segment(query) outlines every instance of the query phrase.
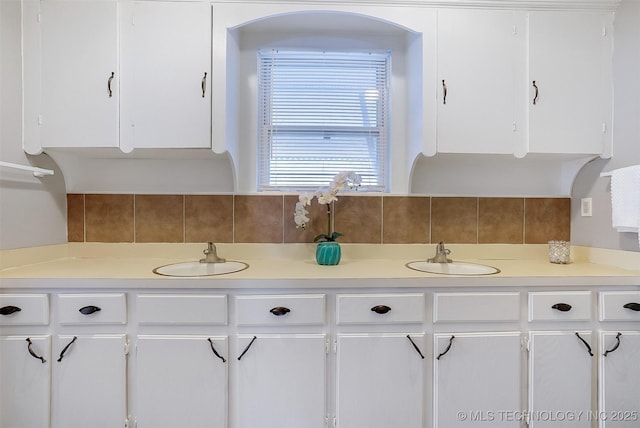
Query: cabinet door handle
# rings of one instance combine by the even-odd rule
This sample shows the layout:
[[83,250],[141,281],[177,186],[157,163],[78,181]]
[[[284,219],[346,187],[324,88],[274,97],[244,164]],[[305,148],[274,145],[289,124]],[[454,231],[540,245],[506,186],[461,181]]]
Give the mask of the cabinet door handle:
[[113,94],[111,84],[112,86],[112,81],[114,77],[115,73],[113,71],[108,79],[107,84],[108,92],[108,96],[111,98]]
[[448,346],[447,347],[443,352],[438,355],[436,359],[438,360],[443,356],[448,353],[451,348],[453,341],[456,338],[454,337],[456,336],[452,335],[449,340]]
[[206,91],[206,86],[207,72],[204,72],[204,75],[201,82],[202,96],[204,99]]
[[79,309],[79,312],[84,315],[90,315],[96,312],[101,311],[101,308],[96,306],[90,305],[88,306],[86,306]]
[[16,312],[20,312],[22,310],[20,307],[9,305],[10,306],[5,306],[1,308],[0,309],[0,315],[1,315],[5,316],[10,315]]
[[562,312],[567,312],[571,310],[572,308],[573,307],[569,304],[563,303],[557,303],[553,305],[552,308]]
[[617,342],[616,343],[613,348],[610,349],[605,351],[603,355],[606,357],[608,354],[613,352],[617,350],[620,345],[620,338],[621,334],[622,333],[618,332],[615,338]]
[[290,312],[290,309],[286,307],[275,307],[271,309],[270,312],[271,313],[276,316],[283,316]]
[[447,86],[444,79],[442,80],[443,96],[443,104],[446,104],[447,92]]
[[410,336],[410,335],[406,334],[408,335],[406,336],[411,343],[413,347],[420,356],[422,360],[423,359],[425,358],[424,356],[416,344]]
[[64,355],[70,346],[77,340],[77,336],[74,336],[72,340],[65,346],[61,352],[57,361],[57,362],[61,362],[64,356]]
[[536,105],[539,93],[539,89],[537,85],[535,79],[533,82],[532,80],[532,85],[535,91],[533,101],[533,105]]
[[575,332],[575,334],[586,347],[588,352],[590,356],[594,356],[594,355],[590,346],[580,335],[578,332]]
[[225,358],[220,355],[215,348],[213,342],[211,338],[207,338],[207,340],[210,344],[211,349],[215,356],[222,360],[223,364],[224,363],[226,362]]
[[28,343],[27,349],[29,353],[33,358],[41,360],[42,363],[46,363],[46,360],[41,356],[39,356],[33,351],[32,346],[32,342],[30,338],[26,338],[26,342]]
[[385,314],[392,310],[391,309],[389,306],[383,305],[377,305],[373,307],[372,306],[371,311],[378,313],[376,314]]
[[250,342],[243,351],[237,359],[239,361],[243,357],[253,344],[254,342],[257,338],[257,336],[254,336]]
[[635,311],[640,311],[640,303],[635,302],[631,302],[624,305],[623,304],[623,308],[629,309]]

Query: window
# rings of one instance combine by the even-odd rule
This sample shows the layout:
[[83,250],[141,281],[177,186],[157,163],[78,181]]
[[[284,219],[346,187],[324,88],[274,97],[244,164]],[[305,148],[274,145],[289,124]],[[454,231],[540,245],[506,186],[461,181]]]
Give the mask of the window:
[[390,57],[390,52],[326,52],[314,51],[271,50],[258,52],[259,107],[258,190],[297,190],[327,186],[336,173],[348,170],[357,172],[362,178],[362,186],[372,190],[384,190],[386,185]]

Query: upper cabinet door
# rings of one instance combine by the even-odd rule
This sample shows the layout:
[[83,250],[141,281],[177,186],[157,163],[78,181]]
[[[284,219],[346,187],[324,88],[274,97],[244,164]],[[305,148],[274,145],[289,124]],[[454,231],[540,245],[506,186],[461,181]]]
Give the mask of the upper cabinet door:
[[117,4],[115,0],[82,1],[77,0],[42,0],[40,21],[42,50],[41,65],[41,111],[39,121],[42,125],[41,143],[43,147],[118,147],[118,97]]
[[611,70],[612,66],[612,15],[607,13],[554,12],[529,12],[529,122],[530,127],[529,153],[577,153],[610,155],[612,96]]
[[211,98],[210,94],[211,70],[211,6],[209,2],[160,2],[137,1],[123,4],[121,56],[122,74],[122,114],[121,149],[127,153],[135,148],[202,148],[211,146]]
[[526,65],[526,17],[525,12],[477,10],[444,10],[438,10],[437,57],[438,78],[437,151],[443,153],[482,153],[513,154],[516,147],[524,142],[524,92],[517,87],[522,85]]

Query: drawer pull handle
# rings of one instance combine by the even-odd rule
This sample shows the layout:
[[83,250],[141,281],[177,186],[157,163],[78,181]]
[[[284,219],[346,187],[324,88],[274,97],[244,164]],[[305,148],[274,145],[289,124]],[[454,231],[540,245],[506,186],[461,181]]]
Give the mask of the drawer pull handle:
[[420,355],[421,359],[422,359],[426,358],[424,356],[416,344],[410,336],[410,335],[405,336],[408,338],[411,343],[418,354]]
[[64,356],[64,355],[70,346],[77,340],[77,336],[74,336],[72,340],[65,346],[61,352],[57,361],[57,362],[61,362]]
[[622,307],[635,311],[640,311],[640,303],[635,302],[631,302],[626,304]]
[[278,316],[283,316],[290,312],[290,309],[286,307],[275,307],[270,310],[270,311],[273,315]]
[[108,92],[108,96],[111,98],[113,96],[112,85],[112,81],[114,78],[115,73],[113,71],[108,79],[107,84]]
[[446,84],[444,79],[443,81],[442,79],[443,97],[443,104],[446,104],[447,93],[448,89]]
[[622,333],[618,332],[615,338],[617,342],[616,343],[613,348],[610,349],[605,351],[603,355],[606,357],[608,354],[613,352],[617,350],[620,345],[620,338],[621,334]]
[[21,310],[21,308],[14,306],[13,306],[9,305],[11,306],[5,306],[1,308],[0,309],[0,314],[4,316],[13,314],[13,313],[22,311]]
[[454,337],[456,336],[452,335],[449,340],[448,346],[447,347],[443,352],[438,355],[436,359],[438,360],[443,356],[448,353],[451,348],[453,341],[456,338]]
[[371,311],[378,313],[376,314],[385,314],[392,310],[391,309],[389,306],[383,305],[377,305],[373,307],[372,306]]
[[32,342],[30,338],[26,338],[26,342],[28,343],[28,347],[27,348],[29,353],[33,358],[41,360],[42,363],[46,363],[46,360],[41,356],[39,356],[33,351],[32,346]]
[[96,312],[101,311],[101,308],[96,306],[90,305],[88,306],[86,306],[79,309],[79,312],[83,314],[84,315],[90,315]]
[[562,312],[567,312],[571,310],[572,308],[573,307],[569,304],[563,303],[557,303],[553,305],[552,308],[558,310]]
[[215,348],[213,342],[211,338],[208,338],[207,340],[210,344],[211,349],[215,356],[222,360],[223,364],[224,363],[226,362],[225,358],[220,355]]
[[243,357],[253,344],[254,342],[257,338],[257,336],[253,336],[252,340],[250,342],[243,351],[237,359],[239,361]]
[[207,72],[204,72],[204,75],[201,82],[202,96],[202,98],[205,98],[206,90],[206,86]]
[[532,85],[535,90],[535,94],[533,100],[533,105],[536,105],[539,93],[539,89],[537,85],[536,84],[536,80],[532,81]]
[[590,356],[594,356],[594,355],[590,346],[580,335],[578,332],[575,332],[575,334],[586,347],[588,352]]

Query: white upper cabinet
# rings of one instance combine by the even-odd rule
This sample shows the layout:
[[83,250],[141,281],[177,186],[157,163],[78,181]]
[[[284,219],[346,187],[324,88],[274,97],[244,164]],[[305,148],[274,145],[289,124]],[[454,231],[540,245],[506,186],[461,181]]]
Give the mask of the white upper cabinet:
[[535,153],[594,154],[609,158],[611,149],[612,93],[612,13],[550,12],[529,12],[529,143],[528,152]]
[[509,11],[443,9],[438,11],[437,34],[438,103],[437,114],[437,151],[441,153],[475,153],[514,154],[514,148],[524,140],[524,92],[518,89],[525,83],[523,79],[526,61],[526,13]]
[[211,21],[212,10],[209,2],[165,2],[136,1],[122,4],[121,39],[122,100],[121,111],[121,149],[128,153],[135,148],[205,148],[211,146]]
[[118,83],[117,2],[113,0],[86,1],[72,0],[50,0],[41,2],[40,16],[41,46],[41,101],[39,118],[25,117],[26,125],[41,123],[41,147],[118,147]]

